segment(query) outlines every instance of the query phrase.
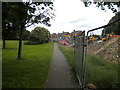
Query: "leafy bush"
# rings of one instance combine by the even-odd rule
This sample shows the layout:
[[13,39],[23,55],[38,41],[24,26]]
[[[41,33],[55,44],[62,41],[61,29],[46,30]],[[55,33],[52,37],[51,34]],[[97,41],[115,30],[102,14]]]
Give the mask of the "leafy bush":
[[23,40],[28,40],[29,34],[30,36],[30,31],[26,30],[24,30],[22,37]]
[[32,45],[45,43],[49,42],[50,38],[50,32],[46,29],[42,27],[37,27],[33,30],[32,30],[29,36],[28,41],[23,44],[29,45]]
[[23,44],[28,45],[35,45],[39,44],[39,42],[33,41],[28,41]]

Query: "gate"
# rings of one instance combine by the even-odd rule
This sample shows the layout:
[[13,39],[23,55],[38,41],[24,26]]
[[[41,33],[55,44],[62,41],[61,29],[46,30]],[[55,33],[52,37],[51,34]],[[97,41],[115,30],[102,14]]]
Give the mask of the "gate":
[[75,67],[78,79],[81,87],[83,88],[84,86],[84,47],[85,35],[85,31],[84,31],[79,35],[76,34],[75,37],[75,41],[74,54]]

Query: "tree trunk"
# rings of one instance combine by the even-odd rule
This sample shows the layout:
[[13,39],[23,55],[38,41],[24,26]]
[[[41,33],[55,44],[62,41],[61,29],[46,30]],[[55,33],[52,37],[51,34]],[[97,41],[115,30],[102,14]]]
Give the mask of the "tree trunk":
[[19,36],[19,42],[18,51],[18,55],[17,59],[20,60],[21,60],[21,56],[22,46],[22,37],[23,31],[23,27],[21,26],[20,30],[21,28]]
[[7,48],[6,47],[6,43],[4,38],[3,40],[3,49]]

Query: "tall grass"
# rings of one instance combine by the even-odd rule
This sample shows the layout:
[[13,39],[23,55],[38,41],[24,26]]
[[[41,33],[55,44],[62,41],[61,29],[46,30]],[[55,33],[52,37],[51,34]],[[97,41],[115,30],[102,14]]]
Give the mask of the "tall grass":
[[38,45],[25,45],[23,44],[22,52],[22,56],[23,60],[20,61],[16,59],[17,57],[17,53],[18,41],[7,41],[6,45],[6,49],[3,49],[2,52],[2,65],[3,70],[2,73],[2,84],[3,88],[43,88],[47,78],[48,74],[49,66],[52,58],[53,44],[54,43],[50,43]]
[[60,45],[62,46],[59,45],[60,50],[61,50],[67,59],[68,62],[70,66],[74,69],[75,68],[74,63],[74,53],[73,48],[68,47],[64,46]]
[[115,88],[119,86],[117,86],[118,78],[118,64],[116,63],[109,62],[102,57],[91,55],[86,56],[88,57],[87,61],[86,72],[86,85],[87,83],[91,83],[93,84],[98,88]]
[[[117,82],[118,84],[118,63],[115,63],[109,62],[102,57],[93,55],[87,55],[87,59],[86,72],[86,77],[85,82],[86,86],[88,84],[92,84],[96,86],[96,88],[116,88],[118,87]],[[74,52],[73,48],[61,46],[59,46],[59,47],[64,54],[68,61],[68,63],[73,67],[71,68],[75,68],[74,65]]]

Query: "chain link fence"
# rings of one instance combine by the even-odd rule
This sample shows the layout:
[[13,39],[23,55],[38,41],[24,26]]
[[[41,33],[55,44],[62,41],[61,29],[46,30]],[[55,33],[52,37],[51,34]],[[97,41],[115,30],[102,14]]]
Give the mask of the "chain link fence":
[[[120,85],[120,81],[119,76],[120,75],[119,70],[120,72],[119,66],[120,63],[119,59],[117,64],[111,64],[110,62],[106,62],[106,61],[100,59],[104,59],[101,57],[96,57],[96,54],[92,55],[92,56],[88,54],[88,36],[90,33],[91,32],[102,29],[103,28],[109,27],[110,26],[114,24],[119,21],[120,21],[120,18],[118,18],[118,19],[106,25],[96,28],[89,30],[88,31],[86,37],[85,35],[85,31],[84,31],[79,35],[76,34],[75,36],[75,40],[74,44],[75,42],[74,51],[74,59],[75,67],[76,71],[80,86],[82,87],[80,88],[85,88],[87,83],[89,86],[90,84],[90,88],[91,86],[95,88],[96,88],[97,85],[98,88],[104,86],[102,87],[112,88],[116,88],[120,87],[117,85]],[[120,46],[119,47],[120,43],[120,38],[119,36],[118,43],[119,41],[118,46],[118,59],[120,55],[119,54],[120,50],[119,52]],[[112,68],[111,69],[111,70],[108,69]],[[112,70],[113,68],[113,72]],[[94,46],[93,47],[94,49]]]
[[75,66],[77,74],[77,76],[79,80],[80,86],[83,87],[84,81],[84,47],[85,35],[85,31],[83,31],[80,35],[76,35],[75,37],[75,41],[74,54]]

